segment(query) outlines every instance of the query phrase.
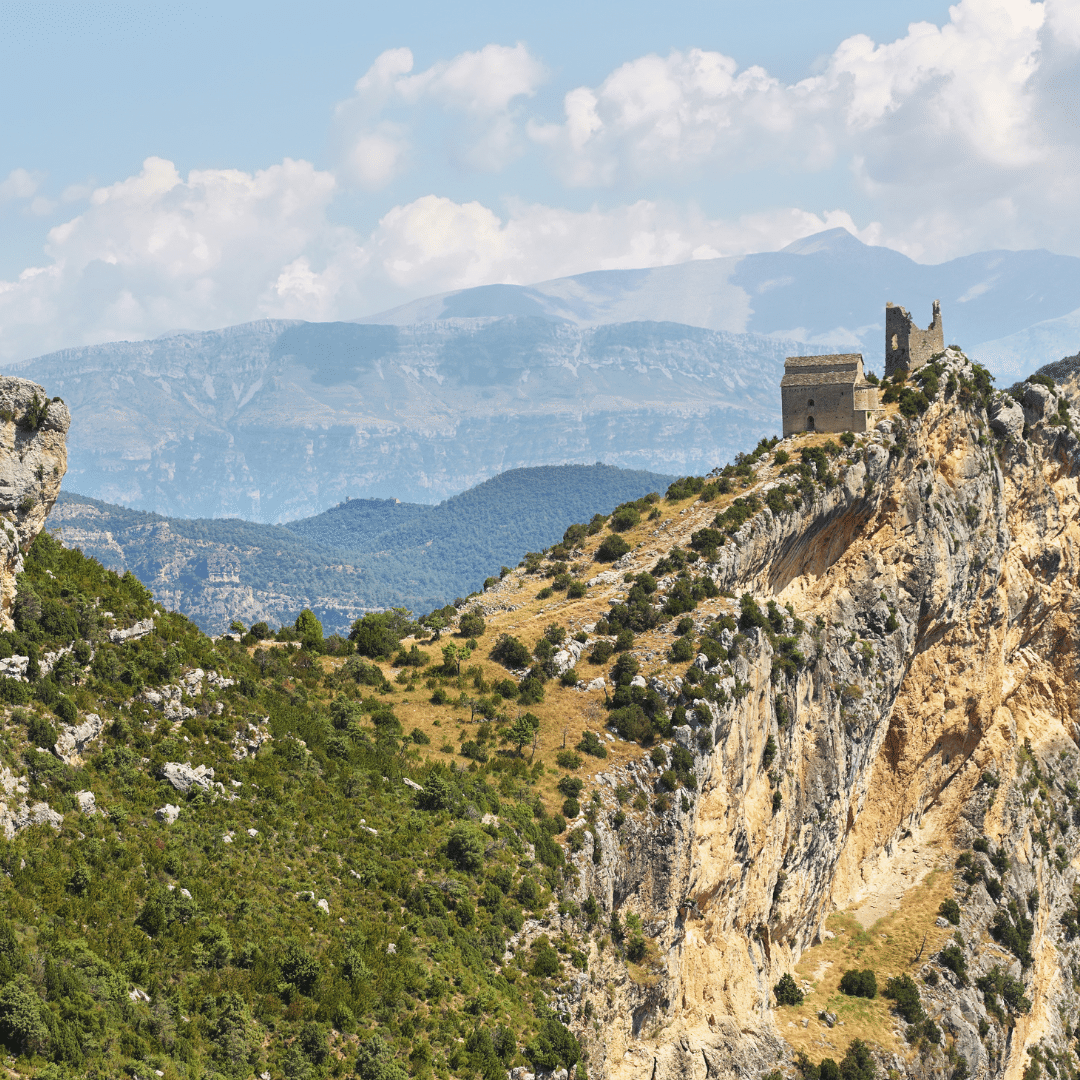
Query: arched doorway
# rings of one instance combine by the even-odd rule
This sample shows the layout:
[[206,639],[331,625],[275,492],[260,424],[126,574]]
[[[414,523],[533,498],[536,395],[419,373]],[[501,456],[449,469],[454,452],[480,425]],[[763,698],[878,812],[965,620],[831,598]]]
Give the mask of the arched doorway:
[[815,431],[815,422],[813,416],[809,416],[807,419],[806,431]]

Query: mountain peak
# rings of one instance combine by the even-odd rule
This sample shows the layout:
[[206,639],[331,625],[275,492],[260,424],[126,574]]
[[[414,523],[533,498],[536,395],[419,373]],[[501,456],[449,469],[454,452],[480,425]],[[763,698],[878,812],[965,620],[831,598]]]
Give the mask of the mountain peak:
[[836,227],[795,241],[781,249],[782,253],[805,255],[827,252],[832,253],[854,251],[868,246],[844,227]]

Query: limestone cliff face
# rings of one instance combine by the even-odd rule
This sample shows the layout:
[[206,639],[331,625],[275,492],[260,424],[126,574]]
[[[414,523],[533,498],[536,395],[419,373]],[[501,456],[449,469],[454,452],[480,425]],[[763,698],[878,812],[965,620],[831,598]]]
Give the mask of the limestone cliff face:
[[[1080,568],[1080,442],[1070,428],[1078,418],[1055,394],[1039,386],[1016,402],[971,391],[971,366],[952,349],[946,359],[960,390],[940,394],[918,420],[893,417],[835,462],[831,481],[793,511],[757,513],[720,552],[711,571],[722,590],[791,605],[806,629],[786,623],[804,659],[794,674],[773,673],[774,649],[763,629],[748,629],[745,643],[734,642],[726,701],[697,701],[677,739],[694,753],[698,794],[666,817],[628,818],[620,838],[600,825],[593,830],[601,850],[576,855],[581,893],[640,913],[662,956],[663,977],[634,983],[600,955],[588,997],[604,1036],[582,1030],[605,1076],[756,1075],[792,1060],[773,1007],[771,988],[821,935],[826,917],[835,910],[885,911],[933,866],[952,868],[956,852],[981,834],[1007,851],[1012,864],[999,903],[978,882],[965,897],[962,930],[970,973],[967,987],[946,980],[940,1006],[927,1006],[975,1075],[1020,1077],[1034,1042],[1050,1049],[1067,1046],[1065,1026],[1078,1010],[1071,965],[1079,957],[1061,922],[1074,903],[1080,815],[1076,813],[1078,623],[1076,583]],[[969,983],[995,963],[1024,981],[1032,1011],[980,1037],[984,996]],[[1024,968],[989,941],[988,926],[1010,899],[1023,906],[1038,889],[1030,965]],[[899,1054],[879,1060],[902,1074],[929,1075],[942,1063]],[[623,770],[609,782],[651,787],[656,779]],[[625,569],[645,569],[645,552],[624,557]],[[777,748],[769,769],[762,762],[770,737]]]
[[41,530],[48,514],[56,500],[67,466],[66,437],[71,419],[68,409],[59,398],[49,399],[42,387],[28,380],[4,376],[0,381],[0,517],[2,521],[0,580],[0,628],[12,629],[11,609],[16,590],[15,579],[21,568],[21,556]]

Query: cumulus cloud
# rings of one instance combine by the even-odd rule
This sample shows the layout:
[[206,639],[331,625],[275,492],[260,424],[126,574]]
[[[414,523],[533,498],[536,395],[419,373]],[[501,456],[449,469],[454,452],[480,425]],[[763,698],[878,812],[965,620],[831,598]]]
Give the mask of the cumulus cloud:
[[[1002,165],[1029,165],[1042,152],[1033,131],[1034,100],[1029,84],[1038,67],[1045,5],[1024,0],[960,0],[943,28],[926,22],[911,25],[905,38],[881,46],[862,34],[842,41],[821,74],[787,86],[758,66],[739,71],[733,58],[698,49],[641,57],[619,67],[596,88],[578,87],[564,97],[564,120],[558,124],[532,123],[531,137],[552,149],[571,184],[610,184],[627,174],[651,174],[689,165],[708,165],[712,174],[777,163],[813,168],[830,164],[840,152],[850,152],[869,131],[918,127],[925,153],[960,144],[971,157]],[[1061,3],[1052,22],[1066,35],[1076,31],[1075,6]]]
[[502,215],[478,202],[459,203],[433,194],[393,208],[366,234],[332,223],[328,211],[336,186],[334,175],[293,159],[252,174],[234,170],[194,170],[184,179],[170,161],[149,157],[138,174],[92,192],[84,212],[49,231],[46,263],[0,285],[0,358],[8,362],[70,345],[151,337],[176,327],[211,328],[261,317],[323,319],[358,317],[421,295],[496,281],[524,283],[600,268],[644,267],[776,247],[838,224],[857,231],[849,215],[839,211],[823,215],[790,209],[713,221],[694,211],[643,200],[609,210],[574,211],[533,203],[511,205]]
[[353,97],[337,105],[338,137],[345,176],[364,187],[379,190],[401,172],[410,156],[412,127],[423,122],[423,111],[433,109],[460,122],[442,132],[441,142],[456,162],[481,171],[497,171],[521,152],[515,105],[519,99],[532,97],[545,76],[544,66],[520,43],[512,47],[491,44],[435,64],[413,75],[414,57],[408,47],[384,51],[356,83]]
[[39,189],[42,178],[39,174],[32,173],[24,168],[17,168],[12,170],[0,184],[0,201],[13,200],[23,200],[32,198]]

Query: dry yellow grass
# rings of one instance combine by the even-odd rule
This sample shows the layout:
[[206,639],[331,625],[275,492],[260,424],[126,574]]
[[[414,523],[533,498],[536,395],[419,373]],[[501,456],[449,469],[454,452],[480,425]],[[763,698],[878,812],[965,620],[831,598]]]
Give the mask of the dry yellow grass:
[[[881,995],[887,978],[905,973],[912,974],[945,945],[953,930],[936,927],[935,920],[942,900],[953,895],[953,872],[934,871],[919,885],[907,890],[895,911],[865,930],[850,913],[836,913],[829,918],[826,927],[837,936],[807,950],[796,968],[797,981],[809,982],[813,987],[800,1007],[778,1007],[775,1015],[780,1033],[796,1051],[803,1050],[815,1063],[828,1056],[838,1061],[852,1039],[858,1038],[904,1056],[910,1051],[904,1038],[897,1039],[892,1032],[905,1026],[891,1011],[891,1001]],[[839,992],[839,982],[847,969],[874,970],[880,993],[872,1000],[850,997]],[[835,1012],[843,1025],[829,1029],[817,1016],[822,1011]],[[926,942],[919,965],[913,963],[926,934]],[[810,1021],[804,1029],[803,1019]]]

